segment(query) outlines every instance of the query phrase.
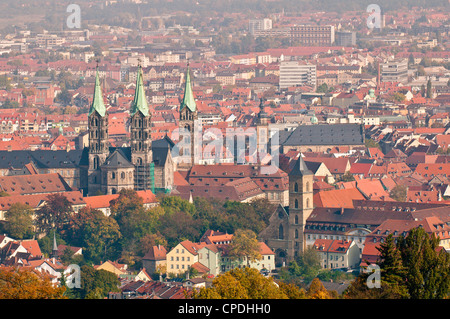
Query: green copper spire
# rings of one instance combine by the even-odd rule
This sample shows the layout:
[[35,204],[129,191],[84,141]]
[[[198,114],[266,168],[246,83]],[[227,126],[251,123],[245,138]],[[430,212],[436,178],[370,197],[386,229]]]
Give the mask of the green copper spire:
[[98,69],[97,67],[96,75],[95,86],[93,98],[93,102],[92,103],[89,111],[89,115],[91,115],[94,111],[98,112],[100,116],[104,117],[106,113],[106,107],[104,103],[103,96],[101,88],[100,81],[98,73]]
[[191,85],[189,68],[189,64],[187,70],[186,75],[185,86],[184,97],[182,102],[180,106],[180,111],[185,107],[187,107],[191,112],[195,112],[196,110],[196,104],[194,96]]
[[135,96],[131,106],[131,115],[135,115],[137,111],[140,111],[144,116],[148,116],[149,114],[149,109],[148,104],[146,99],[145,90],[143,82],[143,78],[142,69],[140,65],[139,66],[136,84]]

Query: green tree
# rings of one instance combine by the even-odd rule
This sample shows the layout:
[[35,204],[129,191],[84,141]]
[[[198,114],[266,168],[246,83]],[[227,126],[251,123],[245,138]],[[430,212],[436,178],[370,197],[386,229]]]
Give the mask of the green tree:
[[406,268],[404,267],[400,251],[397,247],[393,236],[391,233],[380,245],[377,249],[380,253],[378,264],[381,271],[381,284],[385,284],[390,287],[391,297],[402,299],[409,297],[408,290],[404,280],[406,273]]
[[184,240],[197,241],[201,235],[202,221],[198,220],[193,217],[188,213],[181,211],[177,211],[179,212],[175,212],[161,216],[159,229],[160,233],[164,236],[167,241],[169,247],[174,247],[180,242]]
[[13,238],[20,239],[31,238],[34,233],[33,230],[33,209],[28,205],[20,203],[15,203],[11,205],[8,211],[5,212],[5,219],[6,223],[5,226],[5,231]]
[[113,259],[113,260],[117,258],[120,250],[119,241],[121,234],[118,223],[112,218],[103,214],[103,212],[87,207],[85,207],[78,212],[79,213],[74,215],[70,223],[70,227],[67,232],[67,236],[72,244],[76,246],[84,247],[85,249],[84,255],[87,260],[97,263],[102,260]]
[[381,147],[375,140],[368,138],[366,139],[365,140],[365,147],[370,148],[377,148],[381,150]]
[[450,258],[447,252],[442,249],[438,249],[440,240],[434,234],[430,235],[421,227],[411,229],[406,237],[400,237],[397,245],[402,257],[403,266],[406,268],[406,280],[409,294],[412,299],[441,299],[447,296],[450,286]]
[[139,240],[146,235],[154,232],[158,221],[162,211],[158,208],[149,210],[144,207],[142,198],[137,195],[136,191],[128,189],[120,190],[119,197],[111,201],[110,209],[111,211],[111,215],[118,223],[125,245],[132,243]]
[[102,299],[106,297],[109,292],[118,292],[120,291],[119,287],[120,283],[119,279],[116,274],[102,269],[98,270],[95,269],[91,266],[87,265],[83,265],[80,270],[81,276],[81,287],[69,289],[73,298],[80,299]]
[[433,234],[428,234],[421,226],[410,230],[407,236],[398,236],[396,244],[393,236],[388,236],[385,241],[377,248],[380,252],[379,258],[376,264],[380,267],[381,275],[380,288],[372,288],[368,287],[369,273],[363,272],[353,281],[344,294],[345,298],[360,299],[439,299],[446,298],[449,292],[450,286],[450,258],[447,252],[439,247],[439,239]]
[[432,86],[431,79],[428,79],[427,83],[426,92],[426,97],[428,98],[432,98]]

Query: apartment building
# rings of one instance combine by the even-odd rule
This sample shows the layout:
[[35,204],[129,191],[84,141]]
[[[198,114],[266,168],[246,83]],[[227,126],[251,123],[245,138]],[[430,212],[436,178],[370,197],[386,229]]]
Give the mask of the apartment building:
[[382,64],[381,65],[381,82],[397,82],[406,83],[408,80],[408,59],[395,59]]
[[279,85],[280,89],[289,87],[298,86],[309,85],[315,87],[317,83],[316,82],[316,76],[317,72],[316,65],[312,64],[302,61],[284,61],[280,63],[280,70]]
[[265,19],[253,19],[249,20],[249,32],[252,34],[254,34],[259,31],[269,30],[272,29],[272,20],[268,18],[263,18]]
[[335,30],[334,26],[328,25],[298,25],[290,27],[290,32],[291,41],[298,42],[302,45],[309,46],[328,46],[332,45],[335,41]]

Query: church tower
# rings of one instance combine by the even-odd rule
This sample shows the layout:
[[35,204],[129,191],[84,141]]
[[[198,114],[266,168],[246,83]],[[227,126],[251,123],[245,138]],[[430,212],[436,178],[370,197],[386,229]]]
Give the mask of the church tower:
[[292,170],[290,171],[289,176],[289,232],[288,236],[289,240],[287,255],[291,259],[298,255],[302,254],[306,246],[305,244],[304,231],[307,218],[309,217],[313,210],[313,173],[309,170],[300,154],[300,155]]
[[[179,155],[183,157],[189,155],[190,160],[186,160],[178,163],[178,170],[187,170],[191,168],[195,164],[195,152],[202,151],[194,148],[195,141],[194,139],[195,127],[198,117],[197,112],[196,103],[192,89],[191,85],[189,63],[187,69],[185,79],[185,83],[184,96],[180,106],[180,117],[179,126],[180,132],[184,131],[188,136],[184,136],[185,139],[183,144],[189,144],[189,146],[181,149]],[[180,138],[184,135],[180,134]]]
[[270,116],[265,112],[264,107],[264,100],[262,97],[259,106],[260,110],[256,119],[257,146],[258,156],[258,163],[262,160],[266,154],[270,153],[269,141],[270,139],[269,128],[269,124],[272,120]]
[[152,178],[151,173],[153,161],[152,151],[151,128],[151,116],[146,98],[143,80],[142,68],[139,65],[134,99],[131,105],[130,113],[131,153],[131,161],[136,167],[134,176],[135,182],[135,190],[145,190],[151,188]]
[[105,161],[109,153],[108,128],[108,115],[104,101],[99,77],[97,68],[93,100],[88,115],[89,145],[89,157],[88,180],[88,192],[91,196],[101,189],[101,176],[100,167]]

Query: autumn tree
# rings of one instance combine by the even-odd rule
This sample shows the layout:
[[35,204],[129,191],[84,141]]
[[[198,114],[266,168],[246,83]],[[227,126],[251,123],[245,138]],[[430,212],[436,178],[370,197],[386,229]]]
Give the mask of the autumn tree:
[[238,259],[245,258],[247,262],[247,267],[250,267],[250,263],[262,258],[260,250],[260,244],[255,233],[251,230],[239,229],[234,233],[231,243],[229,245],[228,256],[234,259]]
[[311,283],[306,293],[307,300],[308,299],[333,299],[337,298],[336,294],[333,293],[329,291],[324,287],[322,283],[318,278],[314,278]]
[[0,299],[65,299],[64,295],[65,287],[59,287],[53,284],[48,274],[32,270],[9,267],[2,267],[0,270]]
[[[240,269],[236,268],[218,276],[214,280],[211,287],[206,288],[204,287],[198,290],[194,289],[192,296],[193,299],[288,299],[288,295],[274,282],[272,277],[266,277],[259,273],[257,269],[245,267]],[[291,291],[289,296],[299,296],[302,294],[298,292],[295,293]],[[292,289],[291,285],[289,288]],[[286,291],[288,290],[286,286]]]
[[48,195],[47,199],[44,205],[35,212],[35,225],[38,231],[42,233],[48,233],[51,229],[55,229],[57,231],[64,231],[66,227],[70,220],[70,217],[73,211],[72,206],[67,197],[60,193],[56,193]]
[[392,189],[389,194],[391,198],[397,201],[404,202],[407,200],[407,187],[404,185],[399,184],[392,188]]
[[28,205],[20,203],[14,203],[5,213],[5,231],[13,238],[20,239],[31,238],[33,234],[33,209]]

